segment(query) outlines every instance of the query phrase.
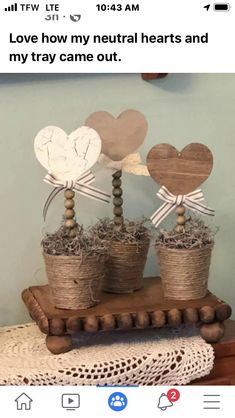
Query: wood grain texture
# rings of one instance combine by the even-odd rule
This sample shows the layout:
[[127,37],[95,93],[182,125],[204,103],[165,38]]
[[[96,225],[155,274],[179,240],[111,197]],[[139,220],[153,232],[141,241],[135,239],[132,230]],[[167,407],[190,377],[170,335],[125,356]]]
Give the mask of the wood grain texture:
[[[182,310],[189,308],[196,308],[197,310],[204,306],[209,306],[218,307],[225,302],[223,302],[210,292],[202,299],[188,301],[177,301],[164,298],[160,277],[144,278],[144,287],[138,291],[131,294],[120,294],[102,293],[101,298],[101,302],[95,306],[88,309],[78,310],[70,310],[58,309],[53,306],[51,300],[48,286],[34,286],[27,290],[36,301],[43,315],[50,319],[53,318],[65,318],[76,317],[82,319],[91,315],[102,316],[107,314],[116,315],[122,313],[131,313],[141,311],[145,311],[151,313],[157,310],[167,311],[174,308]],[[28,307],[27,301],[25,302]]]
[[48,334],[49,332],[49,324],[48,319],[46,315],[40,305],[40,302],[37,301],[37,299],[31,291],[30,289],[25,289],[22,293],[21,295],[24,302],[28,309],[31,316],[35,321],[39,327],[39,328],[43,333]]
[[188,145],[180,152],[173,146],[168,144],[159,144],[153,147],[148,154],[147,159],[147,166],[150,174],[154,181],[161,186],[164,185],[169,191],[175,195],[186,194],[192,192],[206,180],[210,174],[213,167],[213,156],[210,150],[205,145],[198,143],[192,143]]
[[141,145],[146,137],[148,125],[145,116],[137,110],[130,109],[123,112],[116,118],[108,112],[100,111],[93,113],[86,119],[85,124],[87,126],[94,129],[99,135],[102,141],[102,152],[113,160],[117,161],[121,160],[130,154],[135,152]]
[[[200,323],[199,315],[204,319],[206,314],[217,311],[219,315],[226,316],[231,312],[231,308],[225,303],[209,292],[203,299],[188,301],[175,301],[164,298],[160,278],[153,277],[144,279],[144,288],[131,294],[119,294],[103,293],[100,304],[88,309],[80,310],[65,310],[55,308],[51,302],[49,290],[48,286],[35,286],[24,291],[22,295],[25,303],[40,328],[44,333],[56,336],[62,336],[67,333],[71,334],[78,332],[104,330],[143,328],[151,327],[160,328],[166,325],[177,327],[182,323],[191,324]],[[215,325],[214,333],[217,337],[213,336],[208,338],[214,338],[222,337],[220,322]],[[212,328],[204,328],[202,332],[211,334]],[[212,327],[213,324],[204,324]],[[49,330],[48,323],[51,325]],[[215,320],[219,320],[216,316]]]

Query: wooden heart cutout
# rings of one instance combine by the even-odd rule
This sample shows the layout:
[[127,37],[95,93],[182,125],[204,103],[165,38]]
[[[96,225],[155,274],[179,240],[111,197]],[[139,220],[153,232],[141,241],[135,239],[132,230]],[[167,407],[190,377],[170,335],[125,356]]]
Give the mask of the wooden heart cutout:
[[91,114],[86,120],[85,125],[90,127],[96,130],[100,136],[102,141],[102,152],[114,161],[120,161],[128,155],[136,151],[144,141],[148,127],[147,122],[143,114],[135,110],[127,110],[123,112],[116,118],[109,113],[104,111],[99,111]]
[[205,181],[210,174],[213,167],[213,156],[210,150],[205,145],[198,143],[192,143],[188,145],[180,152],[173,146],[166,144],[159,144],[153,147],[148,154],[147,159],[147,167],[152,178],[161,186],[165,186],[173,195],[187,194],[193,191]]
[[48,126],[40,131],[35,138],[34,147],[35,153],[38,160],[45,168],[59,180],[75,180],[95,164],[101,152],[101,139],[96,131],[86,126],[83,126],[77,129],[68,136],[61,128],[53,126]]

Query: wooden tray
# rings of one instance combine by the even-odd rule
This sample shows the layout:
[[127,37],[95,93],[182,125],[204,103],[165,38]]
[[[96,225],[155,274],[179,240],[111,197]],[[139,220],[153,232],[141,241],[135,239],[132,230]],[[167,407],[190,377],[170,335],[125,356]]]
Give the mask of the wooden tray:
[[34,286],[27,289],[22,292],[22,297],[28,309],[31,316],[36,322],[42,332],[47,334],[46,343],[49,350],[55,354],[66,352],[72,348],[72,341],[71,334],[85,331],[89,332],[127,329],[152,327],[159,328],[166,326],[177,327],[184,323],[187,324],[197,324],[200,328],[201,335],[207,342],[216,342],[223,336],[224,330],[223,321],[227,319],[231,316],[231,307],[227,304],[209,292],[207,296],[202,299],[190,301],[176,301],[167,299],[163,296],[160,278],[154,277],[144,279],[144,288],[131,294],[113,294],[103,293],[99,304],[91,308],[83,310],[65,310],[55,308],[52,303],[48,286]]

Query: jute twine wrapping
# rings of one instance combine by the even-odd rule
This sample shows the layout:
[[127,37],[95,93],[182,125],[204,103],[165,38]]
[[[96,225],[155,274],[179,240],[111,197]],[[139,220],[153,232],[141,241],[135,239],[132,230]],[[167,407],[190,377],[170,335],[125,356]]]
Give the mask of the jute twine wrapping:
[[170,299],[185,300],[190,300],[203,298],[206,294],[208,290],[208,286],[209,270],[213,245],[209,245],[199,249],[171,249],[161,246],[156,247],[157,254],[159,258],[160,269],[160,273],[162,281],[163,291],[165,297]]
[[143,285],[143,274],[149,248],[150,240],[148,239],[138,243],[127,243],[115,241],[110,241],[109,246],[109,258],[106,265],[107,266],[106,273],[103,284],[103,288],[106,292],[115,293],[130,293],[141,288]]
[[44,257],[49,286],[55,307],[65,309],[85,309],[95,305],[100,301],[100,294],[102,287],[102,283],[104,276],[105,266],[105,257],[88,256],[83,258],[76,256],[54,256],[43,253]]

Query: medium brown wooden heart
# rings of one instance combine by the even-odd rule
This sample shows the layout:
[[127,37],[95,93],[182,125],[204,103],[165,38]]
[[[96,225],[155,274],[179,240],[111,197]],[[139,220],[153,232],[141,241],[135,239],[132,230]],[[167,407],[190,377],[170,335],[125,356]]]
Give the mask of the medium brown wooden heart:
[[192,192],[206,180],[210,174],[213,167],[213,156],[210,150],[205,145],[198,143],[192,143],[188,145],[180,152],[173,146],[166,144],[159,144],[153,147],[148,154],[147,159],[147,167],[152,178],[160,185],[164,185],[173,195],[186,194]]
[[104,111],[99,111],[92,114],[86,119],[85,125],[96,130],[102,141],[102,152],[113,160],[117,161],[121,160],[128,155],[136,151],[144,141],[147,131],[147,122],[143,114],[135,110],[127,110],[123,112],[116,118],[109,113]]

